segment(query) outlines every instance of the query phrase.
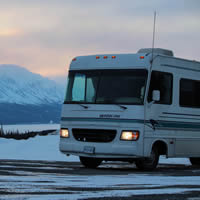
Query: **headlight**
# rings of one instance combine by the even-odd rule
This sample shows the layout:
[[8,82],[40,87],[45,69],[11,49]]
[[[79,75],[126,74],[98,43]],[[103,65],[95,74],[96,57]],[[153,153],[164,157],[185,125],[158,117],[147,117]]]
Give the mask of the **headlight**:
[[121,136],[120,140],[121,138],[121,140],[134,141],[138,140],[139,136],[139,131],[122,131]]
[[69,137],[69,133],[68,129],[60,129],[60,137],[68,138]]

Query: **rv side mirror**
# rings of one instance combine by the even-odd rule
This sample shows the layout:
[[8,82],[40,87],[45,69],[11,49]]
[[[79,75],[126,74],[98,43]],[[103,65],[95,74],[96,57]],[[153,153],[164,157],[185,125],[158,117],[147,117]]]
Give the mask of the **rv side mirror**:
[[156,101],[160,101],[160,91],[158,90],[153,90],[152,95],[152,100],[156,102]]

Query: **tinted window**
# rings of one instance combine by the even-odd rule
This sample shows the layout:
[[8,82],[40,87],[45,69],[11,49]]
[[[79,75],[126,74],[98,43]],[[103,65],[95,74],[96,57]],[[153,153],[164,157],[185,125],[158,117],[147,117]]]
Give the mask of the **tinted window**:
[[86,79],[85,75],[79,74],[77,74],[77,77],[74,81],[74,82],[72,90],[72,99],[75,101],[83,101],[85,97],[85,79]]
[[187,79],[181,79],[180,82],[180,106],[189,107],[200,107],[200,81],[191,80]]
[[106,71],[102,72],[102,75],[100,80],[99,85],[96,102],[99,103],[121,103],[125,104],[128,103],[139,104],[143,104],[144,92],[144,91],[146,84],[147,71],[143,70],[123,70],[119,71],[109,71],[111,72]]
[[87,103],[108,104],[143,104],[146,84],[147,76],[148,75],[147,70],[141,69],[127,70],[85,70],[69,71],[67,91],[65,99],[65,103]]
[[83,71],[84,72],[78,71],[76,72],[70,72],[69,74],[67,87],[67,91],[65,99],[65,101],[70,102],[80,102],[80,103],[84,102],[91,103],[95,101],[97,86],[97,85],[99,81],[99,75],[101,75],[97,72]]
[[153,90],[159,90],[160,92],[160,101],[154,103],[163,104],[171,104],[172,102],[172,83],[173,77],[172,79],[172,74],[163,72],[155,71],[153,71],[151,75],[151,79],[149,91],[148,98],[148,102],[151,102],[152,100],[152,94]]

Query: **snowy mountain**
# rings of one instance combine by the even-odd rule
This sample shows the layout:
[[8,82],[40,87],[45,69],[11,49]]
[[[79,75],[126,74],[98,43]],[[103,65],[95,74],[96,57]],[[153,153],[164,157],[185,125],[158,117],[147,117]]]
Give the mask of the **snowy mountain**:
[[58,103],[62,103],[64,95],[64,92],[63,87],[57,84],[53,81],[38,74],[35,74],[21,67],[14,65],[0,65],[0,103],[10,103],[35,105],[46,104]]
[[64,90],[65,86],[61,85],[38,74],[35,74],[19,66],[13,65],[0,65],[0,123],[4,124],[35,123],[48,123],[51,121],[58,123],[60,119],[61,105],[63,101],[64,97]]

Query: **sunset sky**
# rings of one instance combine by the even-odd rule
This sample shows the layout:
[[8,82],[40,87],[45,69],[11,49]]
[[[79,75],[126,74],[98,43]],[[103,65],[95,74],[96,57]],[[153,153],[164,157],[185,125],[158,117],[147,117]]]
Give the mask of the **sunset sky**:
[[200,0],[116,0],[11,0],[0,0],[0,64],[14,64],[22,66],[33,72],[39,73],[45,76],[53,77],[66,75],[69,63],[73,57],[80,55],[114,53],[135,53],[138,49],[146,47],[151,47],[152,43],[153,15],[155,10],[157,13],[156,32],[155,47],[173,49],[175,56],[200,61]]

